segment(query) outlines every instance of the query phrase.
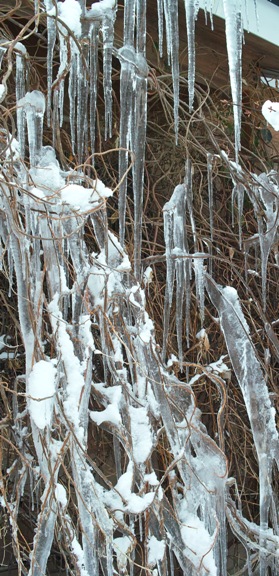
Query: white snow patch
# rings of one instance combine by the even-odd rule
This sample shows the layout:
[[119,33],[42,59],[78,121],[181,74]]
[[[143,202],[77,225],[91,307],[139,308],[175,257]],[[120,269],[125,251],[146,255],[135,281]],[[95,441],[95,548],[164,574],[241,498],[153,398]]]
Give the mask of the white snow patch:
[[148,344],[150,341],[152,337],[152,333],[154,329],[154,325],[151,319],[149,317],[143,326],[139,334],[140,339],[145,343]]
[[155,496],[155,492],[150,492],[141,497],[134,493],[132,493],[128,499],[128,502],[126,507],[126,511],[131,513],[134,514],[139,514],[143,512],[151,505],[153,501]]
[[[155,496],[155,492],[151,492],[147,493],[142,496],[131,492],[131,489],[133,480],[134,466],[131,460],[128,465],[127,470],[119,479],[115,487],[114,495],[112,499],[112,503],[117,503],[116,507],[124,512],[125,511],[134,514],[139,514],[143,512],[151,505],[153,501]],[[117,499],[117,491],[127,503],[127,504],[124,508],[122,504],[120,507],[119,496]]]
[[118,409],[116,405],[115,404],[111,404],[104,409],[106,410],[98,411],[90,411],[90,419],[98,425],[102,424],[104,422],[109,422],[113,424],[118,425],[122,423],[121,417]]
[[[64,0],[64,2],[58,2],[57,5],[59,17],[68,27],[73,33],[77,37],[81,37],[81,24],[80,19],[82,11],[80,4],[77,0]],[[65,28],[62,32],[65,33]]]
[[262,109],[262,113],[265,118],[270,125],[277,131],[279,130],[279,103],[277,102],[272,102],[268,100],[263,104]]
[[68,184],[61,192],[61,201],[71,205],[74,209],[79,210],[79,209],[84,211],[92,209],[92,204],[100,202],[102,198],[108,197],[112,195],[112,191],[104,186],[103,184],[95,188],[97,189],[89,188],[84,188],[83,186],[76,184]]
[[77,537],[74,537],[71,543],[71,548],[76,557],[78,566],[80,570],[80,576],[91,576],[85,568],[84,565],[85,567],[84,553],[82,548],[76,538]]
[[65,184],[65,180],[62,176],[59,166],[56,163],[52,162],[48,165],[34,167],[30,169],[29,173],[35,186],[43,190],[45,190],[44,195],[48,195],[54,191],[61,189]]
[[151,453],[153,444],[151,430],[147,413],[145,407],[136,408],[130,405],[129,409],[131,422],[131,430],[133,449],[133,455],[136,463],[144,463]]
[[57,483],[55,490],[55,496],[58,502],[61,504],[62,508],[65,508],[67,504],[67,495],[64,486],[59,483]]
[[28,393],[31,397],[29,404],[29,409],[31,417],[39,429],[43,429],[51,424],[53,411],[55,388],[55,384],[56,370],[52,363],[42,360],[34,365],[29,377],[28,389]]
[[190,560],[197,570],[197,574],[200,570],[202,566],[210,576],[217,576],[217,571],[213,553],[213,546],[215,534],[211,537],[205,527],[203,522],[196,516],[188,512],[185,515],[187,518],[184,525],[181,529],[181,533],[185,546],[184,554]]
[[153,271],[151,266],[148,266],[145,271],[143,277],[144,285],[146,286],[152,283],[153,275]]
[[90,17],[94,17],[99,18],[103,16],[105,12],[114,8],[115,4],[115,0],[99,0],[99,2],[97,2],[91,5],[90,14],[89,12]]
[[119,537],[114,539],[113,542],[113,547],[117,557],[117,563],[118,569],[120,573],[124,573],[126,570],[127,561],[128,557],[128,553],[130,550],[133,544],[132,540],[127,536],[122,536],[124,537]]
[[149,483],[149,485],[153,486],[157,486],[159,485],[159,481],[158,480],[155,472],[153,470],[153,472],[149,474],[145,474],[144,477],[144,481]]
[[5,97],[6,91],[5,85],[4,84],[0,84],[0,100],[1,100]]
[[158,561],[162,561],[164,556],[166,544],[164,540],[159,540],[153,535],[152,535],[148,543],[148,564],[150,567],[154,567],[157,563]]

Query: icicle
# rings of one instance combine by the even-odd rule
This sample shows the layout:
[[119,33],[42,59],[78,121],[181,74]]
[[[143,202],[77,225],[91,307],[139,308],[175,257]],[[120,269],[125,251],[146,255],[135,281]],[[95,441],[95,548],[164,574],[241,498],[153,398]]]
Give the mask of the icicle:
[[137,0],[136,11],[137,18],[136,21],[137,24],[136,29],[136,48],[137,52],[143,54],[144,57],[146,53],[146,0]]
[[207,167],[208,189],[208,200],[209,212],[210,232],[210,236],[211,244],[213,241],[213,233],[214,229],[213,220],[213,182],[212,178],[213,160],[213,156],[210,152],[207,155]]
[[190,113],[193,109],[194,97],[195,71],[195,24],[196,0],[184,0],[185,5],[186,19],[187,36],[188,52],[188,85],[189,103],[189,107]]
[[238,222],[239,242],[239,246],[241,250],[242,248],[242,218],[243,212],[244,196],[245,188],[243,184],[239,183],[236,187],[237,200],[238,206]]
[[[213,157],[214,157],[211,153],[207,153],[207,168],[208,190],[208,199],[209,215],[210,231],[209,254],[212,257],[213,239],[214,226],[213,217],[213,177],[212,173],[213,167]],[[210,256],[209,263],[209,273],[212,274],[212,259]]]
[[195,281],[196,289],[196,293],[199,306],[199,309],[201,321],[201,325],[203,326],[204,320],[204,273],[205,275],[204,266],[204,259],[201,257],[195,257],[194,260]]
[[0,70],[2,66],[2,62],[7,49],[7,47],[5,46],[1,46],[2,43],[6,41],[2,39],[0,41]]
[[166,357],[167,340],[169,328],[170,312],[172,302],[173,292],[174,279],[175,275],[175,263],[172,257],[173,241],[173,212],[170,203],[165,204],[163,209],[164,223],[164,234],[166,249],[166,267],[167,265],[166,280],[165,298],[164,309],[164,328],[163,345],[162,356],[164,361]]
[[55,145],[56,147],[57,134],[59,131],[59,90],[55,89],[53,93],[53,104],[52,125],[52,144],[55,149]]
[[71,143],[73,154],[75,154],[76,148],[76,132],[77,128],[76,119],[76,111],[77,89],[77,79],[78,75],[77,70],[78,63],[77,65],[78,54],[74,53],[72,57],[69,79],[68,91],[70,107],[70,121],[71,139]]
[[107,8],[104,12],[102,23],[103,49],[103,83],[105,106],[105,139],[112,136],[112,54],[114,35],[114,26],[116,15],[116,9]]
[[9,246],[8,253],[8,262],[9,278],[8,276],[9,283],[9,287],[8,294],[9,298],[10,298],[12,294],[13,282],[14,267],[13,260],[13,256],[11,248]]
[[241,7],[242,3],[241,0],[223,0],[224,9],[226,24],[226,37],[228,57],[230,80],[233,104],[234,123],[235,135],[235,147],[236,161],[238,164],[238,154],[241,147],[241,121],[242,99],[242,49],[243,35],[242,12]]
[[48,126],[50,126],[51,118],[51,102],[52,80],[53,56],[54,48],[56,40],[56,24],[53,12],[54,7],[52,0],[45,0],[45,4],[47,15],[47,32],[48,36],[47,59],[47,118]]
[[170,312],[172,303],[174,279],[176,273],[177,285],[176,304],[177,302],[176,314],[177,336],[179,352],[179,359],[182,363],[182,311],[185,287],[185,274],[187,274],[187,266],[184,261],[186,247],[185,228],[186,221],[185,206],[185,185],[178,185],[175,189],[169,202],[165,204],[163,209],[164,219],[164,233],[166,248],[166,258],[167,270],[164,315],[163,358],[165,359],[166,353],[167,338],[169,329]]
[[147,82],[148,68],[147,63],[143,55],[137,53],[135,64],[134,97],[134,103],[132,115],[132,129],[131,138],[132,150],[134,154],[133,175],[134,216],[134,265],[135,275],[138,280],[140,279],[141,251],[142,229],[143,193],[144,185],[144,173],[145,151],[147,116]]
[[135,17],[135,6],[136,0],[128,0],[130,1],[125,1],[124,6],[124,21],[123,42],[124,46],[134,46],[134,39]]
[[161,59],[163,56],[163,28],[164,24],[163,19],[163,0],[157,0],[158,23],[158,27],[159,47],[159,55]]
[[171,61],[173,88],[174,112],[174,124],[176,143],[178,138],[179,106],[179,39],[178,16],[178,0],[164,0],[164,8],[166,24],[167,46],[168,55]]
[[195,252],[198,252],[197,239],[195,221],[193,211],[193,200],[192,177],[192,168],[191,159],[187,158],[185,166],[185,177],[184,181],[186,190],[186,202],[190,218],[194,244],[194,248]]
[[24,111],[27,120],[28,138],[29,147],[30,165],[35,167],[41,155],[43,130],[43,120],[45,108],[45,100],[44,95],[39,91],[35,90],[32,92],[28,92],[18,103],[18,105],[24,107]]
[[[89,64],[90,90],[90,135],[91,153],[93,156],[95,149],[95,136],[96,114],[97,93],[98,89],[98,59],[99,37],[100,21],[96,20],[92,20],[90,24],[89,35],[90,41]],[[92,156],[92,163],[94,163],[94,160]]]
[[176,321],[177,337],[179,356],[179,360],[182,368],[183,355],[182,346],[183,309],[185,286],[186,260],[182,257],[185,255],[185,223],[186,225],[185,216],[185,187],[181,185],[180,196],[177,200],[174,215],[174,223],[173,242],[174,246],[173,255],[175,250],[176,259],[175,261],[176,281]]
[[108,535],[110,536],[106,538],[106,548],[107,568],[107,576],[113,576],[114,572],[113,565],[113,550],[111,538],[111,535]]
[[120,84],[120,135],[119,142],[120,146],[119,155],[119,177],[120,181],[119,192],[119,232],[121,245],[124,246],[125,228],[126,200],[127,186],[127,178],[126,174],[128,167],[128,153],[131,131],[132,110],[133,98],[133,87],[135,75],[135,52],[133,46],[124,46],[118,52],[121,65]]
[[187,345],[189,348],[190,344],[189,342],[190,328],[190,315],[191,293],[191,283],[190,285],[191,277],[191,263],[190,259],[186,259],[184,266],[185,266],[185,290],[186,296],[185,309],[186,331],[186,339]]
[[[262,179],[263,185],[259,189],[261,203],[261,207],[257,205],[258,214],[257,212],[259,239],[260,243],[261,257],[262,279],[263,307],[266,308],[266,289],[267,267],[268,260],[271,249],[276,237],[279,225],[278,216],[279,203],[277,194],[278,186],[275,186],[271,183],[267,182],[267,177],[263,174]],[[264,209],[265,221],[263,224],[262,214],[262,209]],[[264,224],[265,226],[265,232],[264,229]]]
[[[76,116],[77,120],[76,122],[77,136],[77,151],[78,161],[82,165],[84,152],[86,131],[87,125],[87,114],[88,92],[88,84],[86,70],[87,69],[83,70],[84,66],[84,62],[88,62],[88,54],[87,45],[83,45],[82,55],[78,53],[77,64],[77,76],[76,80],[77,84],[77,112]],[[86,155],[88,155],[86,151]]]
[[[16,100],[17,102],[24,97],[26,91],[25,87],[26,79],[26,72],[25,65],[26,49],[19,41],[14,48],[17,50],[16,55]],[[21,157],[24,158],[25,152],[25,127],[24,108],[21,106],[17,106],[17,134],[19,145],[19,152]]]
[[[274,171],[269,174],[262,174],[253,177],[257,180],[257,185],[253,186],[253,191],[249,195],[249,188],[246,190],[253,204],[254,212],[256,216],[258,225],[258,235],[255,239],[259,241],[261,254],[262,293],[263,303],[264,310],[266,307],[266,289],[267,267],[269,255],[276,238],[277,232],[279,226],[278,213],[279,206],[278,195],[278,176]],[[249,244],[253,243],[254,237],[249,242]]]

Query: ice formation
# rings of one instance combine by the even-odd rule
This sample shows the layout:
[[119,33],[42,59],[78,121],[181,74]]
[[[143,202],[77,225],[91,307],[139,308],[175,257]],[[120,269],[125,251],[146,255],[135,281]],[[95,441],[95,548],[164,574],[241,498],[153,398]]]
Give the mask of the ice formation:
[[[232,531],[247,550],[247,565],[252,575],[252,551],[259,551],[261,576],[269,569],[278,574],[278,528],[275,497],[271,482],[273,469],[278,463],[278,434],[268,391],[235,288],[217,286],[212,277],[211,257],[214,238],[213,204],[214,200],[214,154],[207,154],[207,168],[210,239],[206,239],[209,251],[200,249],[194,214],[192,161],[187,157],[184,181],[174,188],[163,208],[166,270],[163,349],[159,350],[153,321],[146,311],[145,292],[151,283],[152,269],[147,265],[142,285],[141,244],[147,114],[148,63],[146,56],[146,1],[126,0],[124,4],[123,46],[116,48],[113,33],[118,5],[112,0],[95,1],[89,9],[83,0],[44,0],[48,39],[46,97],[38,90],[29,91],[26,47],[20,42],[15,43],[17,140],[5,131],[6,147],[1,157],[1,234],[12,292],[15,275],[21,335],[26,357],[26,401],[32,434],[32,455],[26,450],[16,492],[24,493],[27,471],[40,488],[39,512],[29,559],[29,576],[44,575],[56,531],[60,528],[78,575],[91,576],[133,573],[133,566],[141,561],[151,574],[174,575],[174,560],[184,575],[223,576],[227,571],[227,517]],[[189,381],[180,382],[173,367],[185,368],[184,352],[190,336],[191,281],[195,281],[197,307],[199,311],[198,344],[204,342],[205,293],[217,311],[231,363],[242,392],[254,440],[260,473],[260,525],[249,523],[231,496],[223,434],[223,406],[228,368],[222,358],[204,367]],[[252,175],[252,185],[245,187],[238,161],[240,146],[241,96],[242,2],[223,0],[234,114],[236,163],[230,162],[224,154],[217,157],[228,165],[238,203],[240,229],[244,194],[249,195],[258,224],[258,236],[252,240],[260,245],[263,300],[265,304],[267,264],[278,230],[278,174]],[[112,133],[112,57],[118,58],[120,69],[119,177],[119,238],[108,229],[106,202],[114,192],[97,177],[90,178],[82,163],[94,168],[95,137],[99,65],[98,58],[101,43],[103,60],[104,138]],[[160,55],[163,51],[165,28],[167,52],[173,77],[174,122],[176,138],[179,131],[179,53],[178,0],[157,0]],[[216,385],[221,399],[216,437],[208,435],[195,401],[194,384],[205,375]],[[88,426],[112,436],[114,474],[108,479],[88,451]],[[200,4],[198,0],[185,0],[189,69],[189,110],[195,109],[195,22]],[[54,150],[68,100],[72,149],[79,166],[74,170],[60,164]],[[134,251],[131,263],[125,248],[127,175],[131,166],[134,206]],[[178,357],[169,358],[168,338],[174,299]],[[10,499],[0,501],[9,511],[14,536],[19,495],[12,494]],[[265,104],[262,110],[268,122],[277,128],[277,105]],[[16,402],[15,431],[21,448],[25,431],[19,423],[27,416],[19,411]],[[162,474],[156,458],[163,437],[169,460]],[[53,146],[43,138],[44,115],[53,132]],[[58,44],[60,65],[54,74],[53,57]],[[18,566],[25,575],[26,569],[18,548]],[[0,97],[5,99],[7,84],[4,76]],[[63,486],[58,475],[66,471],[67,480]],[[0,47],[0,59],[4,58],[6,47]],[[212,13],[212,2],[206,2],[207,9]],[[40,14],[40,5],[35,3],[36,14]],[[88,242],[88,229],[94,246]]]

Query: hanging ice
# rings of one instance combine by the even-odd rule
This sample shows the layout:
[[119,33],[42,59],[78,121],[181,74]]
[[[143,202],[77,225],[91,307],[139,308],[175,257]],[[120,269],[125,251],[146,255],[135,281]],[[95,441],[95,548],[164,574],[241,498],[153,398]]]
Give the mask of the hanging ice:
[[[18,42],[15,47],[16,51],[16,98],[17,102],[24,97],[26,90],[26,48],[22,43]],[[24,108],[21,106],[17,106],[17,126],[20,157],[24,158],[25,150],[25,129]]]
[[[27,123],[29,150],[30,162],[31,166],[35,166],[39,160],[41,154],[43,131],[43,121],[45,109],[45,97],[40,91],[34,90],[33,92],[29,92],[18,102],[18,106],[23,108]],[[25,146],[21,143],[20,147],[21,149]]]
[[[90,140],[91,154],[94,155],[95,147],[95,135],[96,113],[97,96],[98,84],[98,57],[99,39],[100,21],[93,18],[90,19],[89,34],[88,32],[89,40],[89,63],[90,85],[90,101],[89,105],[90,109]],[[93,162],[94,157],[93,155],[92,160]]]
[[254,176],[256,183],[252,188],[252,193],[248,194],[253,204],[255,215],[257,219],[259,240],[261,256],[262,291],[264,310],[266,307],[266,289],[267,267],[269,255],[277,236],[279,224],[279,217],[278,212],[279,208],[278,189],[279,184],[278,175],[275,171],[268,174],[262,174],[258,176]]
[[115,8],[108,8],[104,10],[102,20],[103,49],[103,83],[105,106],[105,140],[107,136],[111,137],[112,129],[112,54],[114,35],[114,25],[116,14]]
[[176,297],[177,307],[176,312],[177,334],[179,353],[179,359],[182,363],[182,326],[184,293],[189,287],[189,272],[187,259],[185,263],[186,249],[186,239],[185,235],[186,217],[186,191],[184,185],[178,185],[175,189],[169,202],[165,204],[163,209],[164,219],[164,233],[166,248],[166,262],[167,268],[165,298],[164,313],[164,325],[163,348],[162,355],[165,360],[166,354],[167,340],[169,331],[170,313],[172,304],[174,281],[176,276],[177,288],[177,293]]
[[136,5],[136,0],[132,0],[124,3],[124,19],[123,26],[124,24],[123,35],[123,46],[134,46],[135,17]]
[[164,10],[166,25],[167,48],[168,54],[171,64],[173,87],[174,124],[175,135],[176,137],[176,142],[178,138],[179,122],[179,39],[178,16],[178,0],[163,0],[164,4]]
[[267,567],[265,547],[269,520],[272,515],[271,510],[274,504],[274,496],[272,492],[272,472],[275,460],[278,468],[279,461],[278,442],[278,434],[275,422],[275,411],[271,404],[270,398],[260,365],[258,361],[250,338],[249,329],[243,314],[236,290],[230,287],[220,288],[209,276],[206,283],[208,293],[220,316],[222,330],[225,338],[229,355],[242,392],[250,422],[259,464],[260,498],[260,507],[261,549],[260,556],[261,560],[260,575],[265,576]]
[[135,275],[138,280],[140,276],[141,254],[142,224],[143,199],[144,181],[145,144],[146,138],[147,112],[147,82],[148,68],[147,63],[143,55],[139,53],[136,54],[135,67],[134,92],[134,98],[132,116],[132,125],[131,138],[132,150],[134,154],[133,173],[134,220],[134,263]]
[[56,32],[55,11],[52,0],[44,0],[46,10],[47,14],[47,32],[48,36],[47,59],[47,117],[48,125],[50,125],[51,117],[51,111],[52,89],[52,78],[53,56],[54,48],[56,40]]
[[189,104],[189,108],[191,112],[193,108],[194,98],[195,69],[195,23],[197,7],[197,0],[184,0],[185,5],[186,17],[187,38],[188,50],[188,84]]
[[238,156],[241,145],[241,124],[242,102],[242,50],[243,34],[242,11],[242,0],[223,0],[226,25],[226,37],[228,57],[230,80],[233,104],[234,123],[235,133],[235,146],[236,162],[238,162]]
[[164,24],[163,17],[163,0],[157,0],[157,4],[158,22],[158,27],[159,47],[159,54],[162,59],[163,53],[163,28]]
[[125,228],[126,200],[127,186],[127,174],[129,157],[128,152],[131,135],[132,109],[133,102],[135,73],[135,52],[133,46],[127,45],[122,48],[119,52],[119,57],[121,66],[120,83],[120,123],[119,152],[119,176],[120,180],[119,191],[119,232],[121,245],[124,246]]

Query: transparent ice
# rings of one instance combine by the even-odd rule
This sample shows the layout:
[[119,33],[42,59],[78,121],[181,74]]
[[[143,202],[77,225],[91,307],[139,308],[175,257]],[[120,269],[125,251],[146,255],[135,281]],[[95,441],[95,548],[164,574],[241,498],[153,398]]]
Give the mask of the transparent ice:
[[[23,42],[15,44],[16,115],[18,143],[8,132],[3,132],[8,143],[1,157],[1,239],[11,292],[16,285],[20,330],[25,353],[25,374],[20,375],[26,389],[23,413],[14,399],[14,431],[18,449],[23,452],[22,471],[16,490],[5,496],[15,543],[17,536],[16,518],[29,473],[38,493],[36,527],[30,547],[29,576],[45,574],[54,539],[59,529],[79,575],[133,574],[133,564],[138,562],[138,549],[142,552],[141,564],[156,575],[173,576],[178,564],[183,575],[222,576],[227,573],[227,526],[247,551],[247,573],[254,574],[254,557],[259,556],[259,575],[277,574],[279,544],[276,494],[272,484],[273,473],[278,471],[278,434],[268,386],[235,288],[216,285],[208,262],[214,257],[214,161],[224,161],[232,182],[233,198],[238,201],[239,247],[259,246],[261,254],[262,300],[267,305],[267,265],[278,238],[278,173],[251,175],[250,185],[246,187],[238,161],[240,146],[241,94],[242,2],[223,0],[234,113],[236,163],[224,155],[207,154],[207,173],[210,237],[202,240],[209,249],[203,252],[195,220],[194,171],[190,157],[186,158],[185,177],[181,176],[163,208],[166,273],[163,346],[161,352],[155,331],[155,323],[147,311],[146,300],[151,276],[149,266],[142,284],[142,227],[149,63],[146,57],[146,1],[124,1],[123,45],[116,47],[114,32],[117,6],[113,0],[102,0],[87,8],[85,2],[45,0],[48,41],[46,98],[41,91],[29,89],[26,72],[27,52]],[[196,374],[188,379],[186,350],[191,341],[192,283],[196,283],[196,322],[199,332],[205,322],[207,301],[217,312],[218,318],[211,318],[222,331],[232,368],[243,396],[259,467],[259,524],[253,523],[243,515],[234,478],[229,478],[224,439],[225,424],[226,366],[222,357],[204,366],[198,357]],[[104,138],[111,136],[113,115],[112,58],[118,58],[120,69],[120,102],[118,183],[119,237],[109,230],[106,203],[112,192],[95,175],[92,181],[81,166],[94,153],[99,75],[99,49],[103,51]],[[160,55],[164,50],[163,28],[173,80],[175,136],[179,135],[179,41],[178,0],[157,0]],[[43,138],[44,118],[53,131],[53,141],[56,145],[60,127],[65,126],[65,102],[68,98],[72,149],[77,158],[78,169],[61,166],[51,143]],[[216,434],[210,436],[197,406],[194,385],[209,377],[219,399]],[[195,24],[200,2],[185,0],[189,69],[189,109],[195,110]],[[98,465],[90,449],[89,430],[111,438],[110,455],[113,473],[108,477]],[[242,242],[241,228],[245,194],[252,203],[259,233]],[[127,189],[134,199],[134,225],[133,258],[130,262],[125,243]],[[174,308],[178,356],[170,355],[170,329]],[[264,328],[277,354],[279,349],[274,327],[266,321]],[[168,461],[162,474],[157,459],[163,443],[167,446]],[[16,551],[19,570],[26,574],[25,563],[18,546]],[[53,57],[57,46],[59,65],[56,78],[53,72]],[[65,469],[71,481],[59,484]],[[0,47],[4,66],[7,48]],[[213,2],[206,2],[205,9],[211,11]]]

